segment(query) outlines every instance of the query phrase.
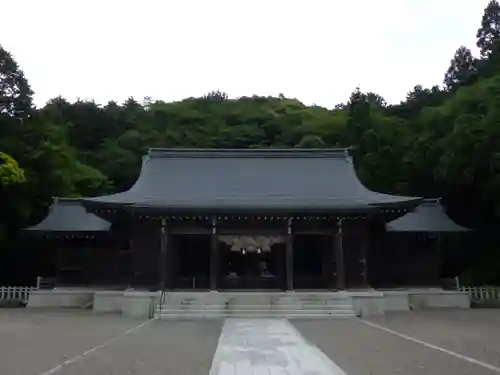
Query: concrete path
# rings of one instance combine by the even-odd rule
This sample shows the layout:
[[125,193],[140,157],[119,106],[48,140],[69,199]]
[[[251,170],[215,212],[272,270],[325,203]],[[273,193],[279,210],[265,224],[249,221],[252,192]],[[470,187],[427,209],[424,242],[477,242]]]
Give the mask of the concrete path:
[[306,341],[294,327],[286,319],[227,319],[224,324],[212,365],[209,375],[300,375],[304,374],[327,375],[346,375],[343,371],[337,366],[316,347]]

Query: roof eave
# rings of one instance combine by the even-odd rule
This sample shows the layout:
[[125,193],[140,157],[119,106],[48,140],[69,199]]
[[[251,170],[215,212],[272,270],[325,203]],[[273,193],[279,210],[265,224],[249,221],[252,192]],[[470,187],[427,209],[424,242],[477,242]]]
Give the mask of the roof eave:
[[[417,197],[400,197],[401,199],[394,199],[393,201],[381,202],[371,203],[370,206],[372,206],[382,208],[415,208],[419,206],[424,199],[425,198]],[[398,198],[400,198],[399,197],[395,196],[393,197]]]
[[235,206],[231,207],[211,206],[165,206],[143,205],[129,205],[122,207],[128,212],[135,214],[181,215],[186,214],[218,215],[227,213],[230,214],[245,214],[247,215],[256,213],[263,214],[278,214],[297,215],[309,214],[360,215],[376,213],[381,210],[377,207],[364,206],[360,207],[292,207],[268,207],[260,206],[251,207]]
[[67,235],[76,236],[89,236],[106,235],[112,232],[109,230],[57,230],[45,229],[38,229],[26,228],[21,231],[28,235],[41,236],[51,235],[49,236],[63,236]]
[[464,233],[472,231],[472,229],[467,228],[459,226],[458,228],[454,229],[449,228],[447,229],[425,228],[409,228],[394,226],[387,225],[386,229],[388,232],[397,233],[395,232],[402,233]]

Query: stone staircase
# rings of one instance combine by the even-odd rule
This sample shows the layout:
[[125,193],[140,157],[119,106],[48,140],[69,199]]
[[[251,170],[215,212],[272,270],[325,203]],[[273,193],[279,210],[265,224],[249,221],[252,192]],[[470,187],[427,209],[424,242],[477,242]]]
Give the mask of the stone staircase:
[[302,318],[306,319],[315,318],[352,318],[356,316],[354,311],[352,298],[340,292],[267,292],[260,293],[255,292],[167,292],[162,304],[157,306],[155,315],[156,319],[197,319],[208,318],[220,319],[228,317],[241,318]]

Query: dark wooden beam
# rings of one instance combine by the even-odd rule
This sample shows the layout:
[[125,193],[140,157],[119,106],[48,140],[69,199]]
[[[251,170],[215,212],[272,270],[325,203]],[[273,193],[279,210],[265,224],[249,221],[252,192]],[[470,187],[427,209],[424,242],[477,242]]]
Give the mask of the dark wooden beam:
[[168,281],[170,279],[170,272],[168,251],[169,243],[166,221],[161,219],[160,234],[160,248],[159,271],[159,286],[161,290],[163,290],[172,287]]
[[368,287],[368,272],[367,261],[368,263],[367,254],[368,244],[369,238],[365,236],[362,239],[363,243],[362,244],[360,264],[361,262],[361,271],[362,283],[364,287]]
[[219,261],[218,250],[217,225],[217,224],[215,217],[212,221],[212,229],[211,227],[212,233],[211,241],[210,264],[210,290],[217,290],[218,287],[217,282],[219,277],[218,276],[219,269],[218,265]]
[[321,253],[322,261],[322,277],[323,283],[325,288],[333,289],[333,276],[334,272],[333,265],[333,257],[334,241],[332,240],[334,237],[333,233],[331,233],[322,249],[322,255]]
[[212,232],[212,228],[194,227],[177,227],[173,226],[171,227],[170,228],[170,233],[174,235],[210,235]]
[[87,248],[87,247],[84,249],[85,253],[85,267],[84,271],[85,277],[84,275],[85,280],[88,285],[93,283],[94,282],[93,277],[95,273],[95,263],[96,251],[98,251],[101,249],[93,248]]
[[285,262],[286,266],[286,290],[294,290],[294,283],[293,260],[293,246],[292,223],[292,219],[288,219],[287,231],[286,244],[286,252],[285,256],[286,260]]
[[336,269],[337,283],[337,289],[341,290],[345,290],[345,275],[344,260],[343,237],[343,220],[341,217],[337,222],[337,232],[335,238]]
[[61,277],[61,270],[63,267],[63,258],[64,254],[63,253],[63,249],[60,244],[56,242],[56,246],[57,246],[55,250],[56,254],[55,253],[56,273],[56,285],[61,285],[62,282]]
[[[263,229],[255,228],[226,228],[217,226],[217,235],[246,235],[275,236],[286,235],[286,229],[270,228],[261,228]],[[170,226],[169,229],[170,233],[174,235],[212,235],[212,228],[192,227],[180,227]],[[324,229],[320,229],[316,230],[303,230],[293,233],[296,234],[323,235],[332,233],[332,230]]]
[[296,229],[294,228],[293,234],[296,235],[330,235],[330,236],[335,233],[334,229],[327,229],[329,228],[321,229],[322,228],[314,229]]

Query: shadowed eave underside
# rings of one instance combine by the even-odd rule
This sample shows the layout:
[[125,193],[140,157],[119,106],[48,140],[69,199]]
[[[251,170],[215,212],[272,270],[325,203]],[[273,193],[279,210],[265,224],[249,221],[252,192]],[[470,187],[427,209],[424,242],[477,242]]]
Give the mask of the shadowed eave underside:
[[282,212],[368,212],[383,209],[412,209],[419,204],[422,198],[395,196],[373,192],[363,186],[357,177],[351,158],[346,149],[167,149],[151,149],[143,161],[143,165],[138,179],[131,189],[122,193],[106,196],[81,199],[88,208],[123,207],[137,210],[194,211],[251,211]]
[[440,202],[440,199],[425,199],[415,210],[395,220],[388,223],[386,227],[388,231],[397,232],[429,232],[433,233],[442,232],[463,232],[471,230],[455,223],[446,213]]
[[111,224],[107,221],[93,214],[86,211],[85,208],[78,199],[64,198],[54,198],[54,201],[50,208],[47,216],[39,223],[23,230],[30,232],[45,232],[54,233],[58,232],[65,233],[100,233],[109,231]]

